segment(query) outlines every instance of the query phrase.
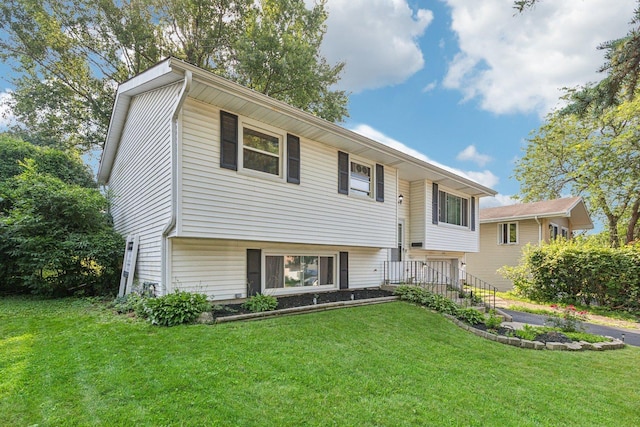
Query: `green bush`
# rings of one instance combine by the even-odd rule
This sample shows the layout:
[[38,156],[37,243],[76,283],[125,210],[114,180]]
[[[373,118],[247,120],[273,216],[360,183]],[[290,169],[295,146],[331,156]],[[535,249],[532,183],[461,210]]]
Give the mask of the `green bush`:
[[525,252],[520,266],[501,269],[501,273],[513,282],[517,293],[532,300],[570,304],[580,303],[587,305],[594,303],[602,307],[630,310],[640,310],[640,245],[631,245],[619,248],[603,247],[586,240],[576,239],[569,241],[559,239],[551,243],[540,246],[529,246]]
[[272,311],[276,309],[278,304],[277,298],[274,297],[274,296],[262,294],[256,294],[245,301],[242,305],[242,307],[252,312],[257,312]]
[[147,298],[139,294],[134,292],[129,294],[122,297],[118,297],[114,300],[113,305],[114,309],[120,314],[124,314],[133,312],[139,317],[146,318],[147,315],[145,309],[145,301]]
[[475,308],[463,308],[457,310],[456,317],[460,320],[472,325],[475,325],[483,323],[485,319],[483,314]]
[[488,330],[489,329],[495,330],[499,328],[500,328],[501,325],[503,320],[501,316],[496,315],[496,314],[495,310],[490,310],[489,312],[489,316],[486,318],[484,322]]
[[144,298],[144,310],[147,318],[153,324],[163,326],[173,326],[185,323],[191,323],[203,312],[207,311],[211,308],[205,294],[196,294],[184,291],[177,290],[176,292],[155,298]]
[[0,257],[3,261],[0,267],[0,292],[27,292],[48,296],[63,296],[71,294],[97,295],[114,293],[118,286],[124,239],[113,230],[110,220],[106,213],[108,202],[98,190],[69,184],[51,175],[39,173],[34,161],[26,161],[23,172],[0,184]]

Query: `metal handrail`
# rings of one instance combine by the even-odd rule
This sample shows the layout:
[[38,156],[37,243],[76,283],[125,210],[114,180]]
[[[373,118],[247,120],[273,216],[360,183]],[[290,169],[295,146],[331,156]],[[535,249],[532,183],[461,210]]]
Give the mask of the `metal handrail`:
[[475,306],[484,306],[490,309],[495,309],[497,288],[461,269],[453,267],[448,261],[400,261],[396,262],[390,261],[384,261],[384,283],[390,285],[414,285],[424,287],[435,293],[443,295],[464,307]]

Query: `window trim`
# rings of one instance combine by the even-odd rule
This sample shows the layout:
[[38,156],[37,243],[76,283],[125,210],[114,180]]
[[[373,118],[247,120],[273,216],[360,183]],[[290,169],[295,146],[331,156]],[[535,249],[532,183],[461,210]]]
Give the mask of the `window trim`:
[[[237,171],[243,174],[281,181],[286,179],[285,169],[287,169],[286,159],[287,157],[287,134],[281,130],[272,126],[246,118],[240,116],[238,124],[238,162]],[[250,168],[244,166],[244,132],[245,128],[277,138],[279,151],[278,158],[278,174],[273,174]],[[247,149],[254,151],[258,151],[248,146]]]
[[[449,227],[454,227],[460,229],[471,230],[471,196],[465,195],[440,188],[436,183],[432,190],[438,189],[437,198],[437,225],[441,225]],[[440,196],[441,193],[462,199],[461,206],[464,207],[466,202],[466,212],[464,212],[466,219],[466,224],[464,224],[464,217],[461,216],[463,224],[461,225],[444,221],[441,218],[441,214],[443,207],[443,203],[441,203]],[[432,210],[435,204],[432,199]],[[433,217],[435,223],[436,216]]]
[[[262,268],[262,293],[273,295],[284,295],[314,292],[332,290],[337,290],[339,287],[339,257],[337,252],[315,251],[299,251],[293,250],[291,251],[263,251],[261,260]],[[267,288],[266,267],[266,258],[270,256],[273,257],[279,256],[283,257],[290,256],[295,256],[304,257],[315,256],[319,259],[322,257],[329,257],[333,258],[333,279],[334,283],[330,285],[306,286],[301,286],[277,288]]]
[[[498,245],[504,246],[515,245],[519,244],[519,224],[516,220],[516,222],[508,222],[498,223],[498,228],[497,239]],[[515,235],[515,242],[510,241],[510,225],[515,225],[516,230]],[[509,241],[505,243],[503,237],[504,237],[503,232],[503,227],[506,225],[509,230]]]

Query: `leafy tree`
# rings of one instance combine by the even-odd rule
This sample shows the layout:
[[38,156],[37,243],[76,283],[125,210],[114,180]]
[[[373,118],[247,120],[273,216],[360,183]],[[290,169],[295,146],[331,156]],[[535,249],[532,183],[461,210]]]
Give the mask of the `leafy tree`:
[[303,0],[236,0],[77,0],[72,7],[63,0],[8,0],[0,4],[0,58],[10,63],[18,76],[12,80],[16,88],[8,104],[28,133],[37,140],[49,144],[56,140],[62,145],[57,148],[79,147],[85,150],[99,147],[104,140],[117,85],[166,57],[171,55],[207,69],[330,120],[337,121],[346,117],[347,95],[330,89],[337,80],[343,65],[329,66],[319,53],[326,17],[324,0],[308,11]]
[[9,208],[0,213],[0,251],[3,261],[0,273],[0,287],[7,291],[29,290],[33,293],[51,296],[58,296],[81,291],[94,294],[112,292],[118,287],[119,255],[124,244],[123,238],[113,231],[104,212],[108,203],[97,189],[89,189],[74,185],[69,185],[50,175],[39,173],[33,167],[33,161],[29,161],[24,172],[5,183],[0,191],[1,197],[10,201]]
[[43,295],[63,295],[81,291],[92,294],[112,292],[118,285],[119,264],[124,241],[113,229],[106,213],[108,201],[97,189],[94,181],[80,158],[55,149],[38,147],[3,134],[0,138],[0,276],[0,293],[17,292],[30,292]]
[[640,100],[632,100],[615,107],[610,107],[600,115],[588,114],[583,116],[558,112],[551,114],[541,128],[534,133],[525,147],[525,154],[517,163],[513,173],[521,185],[521,196],[526,201],[555,198],[567,193],[585,196],[592,212],[604,218],[607,224],[611,245],[617,246],[619,242],[619,227],[626,229],[623,240],[627,243],[639,237],[637,231],[640,203],[640,143],[638,139],[640,132]]
[[53,175],[68,184],[73,184],[88,188],[95,188],[96,184],[93,175],[88,166],[84,164],[78,153],[71,151],[63,151],[53,148],[36,146],[17,137],[5,133],[0,135],[0,182],[4,181],[23,172],[24,168],[20,163],[32,158],[35,162],[34,166],[38,172]]

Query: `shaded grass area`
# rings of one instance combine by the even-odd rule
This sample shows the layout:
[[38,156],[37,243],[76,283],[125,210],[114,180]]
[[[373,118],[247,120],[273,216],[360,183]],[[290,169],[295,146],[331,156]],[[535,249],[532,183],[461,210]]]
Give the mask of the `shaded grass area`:
[[598,425],[635,426],[640,418],[640,369],[640,349],[632,348],[609,352],[558,352],[525,350],[485,340],[465,332],[436,313],[402,302],[376,305],[242,323],[211,326],[197,325],[162,328],[110,314],[104,307],[80,300],[42,301],[7,299],[0,301],[0,425],[141,425],[300,426],[351,425],[372,426],[447,425],[481,426]]

